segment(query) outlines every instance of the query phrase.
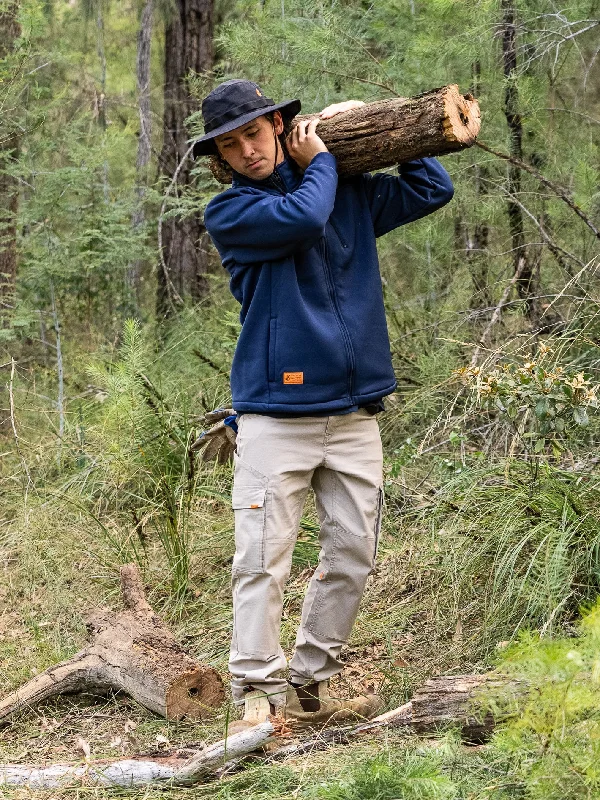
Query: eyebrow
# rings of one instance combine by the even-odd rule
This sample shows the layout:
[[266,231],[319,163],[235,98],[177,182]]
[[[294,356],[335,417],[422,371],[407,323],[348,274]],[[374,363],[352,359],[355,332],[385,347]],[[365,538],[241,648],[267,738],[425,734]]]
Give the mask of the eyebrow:
[[[254,120],[243,127],[242,132],[243,133],[250,129],[252,127],[256,125],[256,121]],[[233,137],[228,135],[229,134],[225,134],[224,133],[223,138],[219,137],[220,142],[222,143],[233,140]]]

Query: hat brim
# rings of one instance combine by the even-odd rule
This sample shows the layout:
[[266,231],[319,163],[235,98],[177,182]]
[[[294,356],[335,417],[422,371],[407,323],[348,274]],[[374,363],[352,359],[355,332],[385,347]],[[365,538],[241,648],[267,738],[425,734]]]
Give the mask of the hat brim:
[[278,110],[282,112],[282,115],[289,119],[297,115],[301,109],[301,102],[297,98],[296,100],[286,101],[270,106],[256,109],[228,122],[196,140],[192,151],[194,159],[200,156],[213,155],[217,154],[216,144],[213,142],[216,137],[229,132],[246,124],[257,118]]

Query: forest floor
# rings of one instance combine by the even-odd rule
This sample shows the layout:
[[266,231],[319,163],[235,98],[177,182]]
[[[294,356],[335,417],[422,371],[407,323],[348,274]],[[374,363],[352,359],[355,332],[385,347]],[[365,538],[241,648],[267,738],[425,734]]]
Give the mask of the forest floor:
[[[71,504],[33,495],[13,511],[15,516],[4,528],[0,567],[0,692],[4,695],[54,663],[64,660],[85,645],[85,613],[99,606],[120,607],[118,568],[113,545],[90,524],[88,516]],[[483,665],[468,658],[469,649],[456,629],[441,631],[432,618],[435,604],[426,602],[418,574],[427,560],[427,532],[411,527],[404,531],[391,530],[385,521],[378,568],[371,577],[350,644],[344,651],[345,668],[332,687],[340,697],[369,689],[380,692],[389,708],[401,705],[426,675],[477,669]],[[168,722],[155,716],[124,696],[104,698],[62,697],[21,714],[0,731],[0,762],[17,764],[75,762],[84,759],[82,741],[88,744],[92,759],[125,756],[202,741],[211,742],[222,738],[230,708],[227,704],[205,723]],[[167,620],[191,654],[218,669],[225,681],[231,624],[230,567],[233,544],[232,515],[225,501],[199,498],[193,511],[189,527],[195,531],[190,553],[192,566],[190,589],[183,603],[173,605],[161,566],[159,549],[149,548],[145,580],[152,606]],[[395,742],[411,749],[419,743],[402,731],[385,732],[327,752],[306,755],[266,768],[258,761],[240,774],[224,778],[215,786],[193,790],[194,796],[257,797],[297,796],[328,779],[347,774],[349,764],[381,752]],[[301,533],[286,598],[282,635],[289,655],[317,545]],[[34,796],[28,789],[0,789],[8,797]],[[100,797],[111,792],[88,788],[85,793]],[[314,508],[307,507],[304,521],[314,520]],[[115,521],[111,534],[118,538]]]
[[[422,387],[401,406],[392,400],[380,423],[385,446],[386,503],[377,567],[369,580],[352,637],[344,652],[345,668],[332,686],[341,697],[372,689],[382,695],[387,709],[401,706],[430,675],[484,672],[498,664],[538,686],[535,703],[518,709],[514,725],[503,726],[487,745],[473,747],[461,741],[456,729],[425,739],[398,728],[372,732],[349,743],[271,763],[259,754],[221,777],[194,788],[166,793],[158,788],[130,791],[135,796],[283,799],[414,800],[540,797],[549,800],[600,796],[600,744],[597,695],[600,618],[580,624],[581,606],[589,612],[598,593],[597,555],[600,550],[600,482],[594,458],[586,450],[537,463],[518,454],[498,455],[483,450],[482,418],[458,417],[419,448],[407,432],[455,404],[451,394],[440,407],[428,385],[440,385],[440,369],[447,376],[453,364],[439,347],[421,370]],[[197,465],[190,480],[187,447],[197,427],[185,408],[213,408],[227,400],[226,373],[207,366],[214,379],[199,378],[194,337],[179,333],[179,355],[159,373],[160,359],[174,351],[167,342],[157,357],[133,325],[118,351],[107,354],[110,370],[86,365],[68,388],[72,398],[64,437],[57,440],[52,386],[22,369],[15,391],[19,450],[8,433],[0,483],[0,697],[86,646],[85,615],[99,607],[121,609],[119,567],[137,560],[150,603],[193,657],[217,669],[227,684],[227,659],[232,625],[230,575],[234,544],[230,466]],[[0,764],[85,763],[85,759],[116,758],[221,739],[233,711],[229,702],[201,723],[164,721],[123,695],[107,697],[61,697],[21,713],[0,730]],[[317,517],[310,498],[302,519],[284,606],[281,643],[290,657],[306,587],[319,553]],[[46,792],[0,786],[0,797],[107,798],[128,792],[82,786]],[[485,417],[486,438],[495,424],[508,452],[511,439],[498,421]],[[222,334],[222,324],[205,320],[206,350],[210,352],[210,323]]]

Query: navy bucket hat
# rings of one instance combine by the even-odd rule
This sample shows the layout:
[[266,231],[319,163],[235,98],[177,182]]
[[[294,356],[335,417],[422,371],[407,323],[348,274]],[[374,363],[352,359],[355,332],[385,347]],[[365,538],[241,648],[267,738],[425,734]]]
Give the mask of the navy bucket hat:
[[248,123],[259,116],[279,110],[287,121],[300,112],[301,104],[299,100],[289,100],[277,104],[265,95],[257,84],[247,80],[235,79],[224,82],[214,89],[202,102],[202,111],[205,134],[194,142],[193,153],[194,158],[205,155],[214,155],[217,151],[214,141],[216,137]]

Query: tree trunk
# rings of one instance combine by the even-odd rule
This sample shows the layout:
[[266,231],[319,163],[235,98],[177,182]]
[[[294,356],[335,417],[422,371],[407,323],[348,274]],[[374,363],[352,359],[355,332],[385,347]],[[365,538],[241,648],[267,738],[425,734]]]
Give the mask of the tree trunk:
[[[213,12],[214,0],[174,0],[165,35],[164,137],[160,161],[160,172],[170,182],[179,166],[175,196],[181,196],[192,185],[191,170],[193,165],[189,155],[188,134],[183,121],[198,108],[198,102],[191,96],[187,83],[190,73],[203,74],[211,70],[213,65]],[[188,297],[197,302],[208,294],[207,263],[205,248],[205,229],[198,214],[164,220],[162,226],[162,246],[164,262],[158,271],[157,313],[162,318],[172,313],[178,300]]]
[[[141,15],[137,41],[137,62],[136,66],[137,78],[138,105],[140,124],[136,164],[136,207],[132,216],[132,228],[135,235],[143,225],[145,220],[145,212],[144,205],[147,189],[148,171],[151,155],[151,122],[150,89],[151,46],[153,20],[153,0],[146,0]],[[143,264],[139,259],[129,265],[128,278],[130,289],[136,296],[139,306],[139,287],[140,275]]]
[[[5,112],[0,145],[0,327],[8,328],[13,315],[15,300],[17,266],[16,223],[19,196],[17,179],[7,173],[19,154],[19,139],[16,125],[11,123]],[[18,18],[19,8],[18,0],[8,1],[0,14],[0,59],[5,59],[12,53],[15,41],[21,34]]]
[[[339,175],[354,175],[387,167],[426,156],[441,155],[466,148],[474,143],[480,128],[480,116],[478,102],[469,94],[461,96],[457,85],[449,85],[412,98],[401,98],[370,103],[319,123],[317,132],[337,160]],[[223,183],[231,183],[231,173],[224,170],[218,171],[218,160],[212,159],[213,174]],[[315,116],[298,116],[292,123],[292,127],[300,120]]]
[[[505,80],[504,111],[509,131],[509,148],[511,157],[523,161],[522,139],[523,135],[522,119],[518,109],[519,104],[517,78],[516,10],[514,0],[502,0],[502,39],[503,71]],[[513,274],[520,274],[516,284],[519,297],[525,301],[527,315],[535,318],[537,302],[533,299],[538,293],[526,246],[522,211],[521,206],[511,198],[518,198],[521,191],[521,171],[517,165],[510,163],[508,170],[508,185],[509,197],[507,209],[512,242],[513,264]]]
[[[467,262],[471,276],[473,288],[470,307],[475,309],[492,306],[492,299],[489,286],[488,267],[489,259],[487,253],[489,241],[489,226],[487,221],[481,222],[475,222],[472,233],[466,224],[464,228],[464,247]],[[487,194],[486,182],[488,178],[487,169],[476,162],[473,166],[474,180],[474,187],[479,206],[482,197]],[[481,62],[477,60],[472,63],[472,91],[475,96],[481,96]]]
[[92,636],[92,644],[68,660],[46,670],[0,702],[0,724],[16,713],[57,695],[84,691],[102,694],[112,691],[123,691],[145,707],[169,720],[204,718],[223,702],[224,694],[221,678],[214,669],[200,664],[186,654],[146,601],[137,567],[131,564],[121,567],[122,596],[126,610],[118,613],[97,611],[88,619],[88,628]]

